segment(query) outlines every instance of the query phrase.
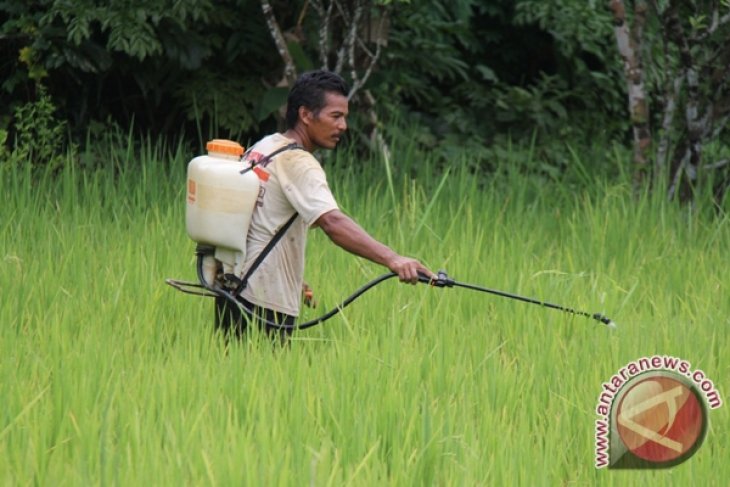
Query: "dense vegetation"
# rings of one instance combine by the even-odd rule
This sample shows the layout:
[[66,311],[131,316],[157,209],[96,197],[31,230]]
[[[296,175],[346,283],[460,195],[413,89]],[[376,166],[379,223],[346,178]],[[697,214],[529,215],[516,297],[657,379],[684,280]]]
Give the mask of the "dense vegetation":
[[[281,99],[273,85],[282,78],[282,65],[258,1],[194,1],[170,2],[160,0],[109,4],[97,2],[4,2],[3,7],[10,18],[2,26],[5,57],[3,97],[7,117],[15,106],[37,99],[37,84],[47,85],[58,108],[82,133],[91,121],[104,122],[110,116],[125,126],[132,122],[159,133],[177,133],[183,119],[211,118],[216,128],[251,134],[262,127]],[[433,131],[472,135],[513,128],[554,128],[559,119],[565,121],[569,110],[602,107],[602,116],[617,118],[624,104],[615,53],[613,52],[609,11],[596,5],[581,7],[575,1],[566,12],[556,12],[535,2],[429,1],[381,6],[371,5],[360,26],[376,30],[382,17],[388,16],[386,27],[361,39],[370,46],[388,42],[367,86],[385,108],[402,114],[417,113],[433,118]],[[318,50],[318,16],[310,1],[272,3],[279,22],[287,37],[298,71],[321,65]],[[332,47],[339,47],[338,32],[332,32]],[[359,2],[335,2],[351,10]],[[470,128],[460,117],[469,113]],[[477,116],[489,107],[490,113]],[[350,78],[349,70],[340,68]]]
[[[342,152],[327,165],[333,189],[343,207],[383,241],[458,279],[610,316],[620,325],[615,333],[593,320],[468,290],[411,287],[388,280],[324,325],[296,334],[290,349],[277,353],[257,338],[227,348],[212,332],[212,301],[179,293],[164,285],[164,277],[193,279],[193,245],[184,233],[185,167],[188,155],[180,148],[145,142],[141,156],[120,141],[101,154],[102,168],[84,171],[72,154],[56,171],[0,170],[0,192],[5,195],[0,222],[1,289],[0,326],[0,483],[7,485],[450,485],[714,485],[728,477],[728,405],[710,412],[710,430],[703,446],[687,463],[668,471],[600,472],[593,467],[595,409],[602,384],[632,359],[657,353],[685,358],[712,379],[724,400],[730,387],[727,255],[730,221],[709,211],[696,211],[648,193],[633,198],[629,176],[612,181],[588,173],[589,157],[577,153],[559,184],[547,184],[520,165],[530,157],[529,147],[515,147],[495,161],[495,177],[487,183],[474,178],[465,165],[439,174],[435,158],[413,151],[406,140],[388,140],[401,158],[393,168],[380,159],[362,160]],[[321,305],[304,317],[312,318],[385,270],[337,249],[320,231],[312,231],[306,274]],[[618,168],[626,162],[614,154],[610,162]]]
[[[405,128],[422,149],[434,152],[445,161],[452,161],[454,153],[468,151],[473,166],[488,173],[498,152],[510,143],[536,137],[541,171],[562,172],[570,162],[563,141],[588,147],[587,141],[634,146],[634,160],[628,163],[639,185],[657,184],[686,201],[703,185],[712,188],[720,205],[730,180],[730,168],[726,126],[730,112],[730,48],[725,41],[730,27],[730,8],[726,1],[706,0],[686,4],[678,1],[517,0],[482,1],[324,0],[131,1],[121,3],[11,0],[0,3],[5,19],[0,28],[2,88],[0,92],[0,143],[18,159],[46,165],[55,151],[71,143],[84,150],[86,139],[95,139],[116,125],[133,132],[182,141],[198,151],[207,137],[226,136],[245,143],[275,129],[288,84],[296,72],[322,66],[339,71],[352,83],[354,120],[350,143],[360,147],[372,146],[376,130]],[[28,114],[42,115],[41,123],[27,124]],[[596,170],[605,171],[606,160],[595,159]]]
[[[629,361],[655,353],[682,357],[711,377],[723,400],[730,389],[727,254],[730,168],[726,126],[728,111],[728,1],[626,1],[610,0],[423,0],[257,0],[7,1],[0,2],[0,191],[5,197],[0,209],[0,356],[0,483],[10,485],[577,485],[718,484],[728,477],[728,405],[712,411],[706,442],[688,463],[663,471],[607,472],[594,469],[594,413],[602,383]],[[457,279],[610,316],[620,325],[616,333],[587,318],[466,290],[403,286],[388,280],[324,325],[296,334],[288,350],[275,352],[258,334],[228,346],[212,332],[212,302],[165,287],[166,276],[194,280],[193,244],[184,231],[185,164],[213,137],[230,137],[245,144],[276,128],[291,73],[323,65],[341,72],[353,86],[351,133],[343,147],[321,156],[338,203],[378,239]],[[319,231],[311,231],[306,273],[321,306],[302,317],[313,318],[384,269],[339,250]]]

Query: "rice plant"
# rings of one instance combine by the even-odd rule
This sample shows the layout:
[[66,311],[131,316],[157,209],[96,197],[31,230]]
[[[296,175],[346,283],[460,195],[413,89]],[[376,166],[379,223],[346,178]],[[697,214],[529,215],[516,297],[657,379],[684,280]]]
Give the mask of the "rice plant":
[[[398,161],[361,160],[344,151],[326,165],[332,188],[342,208],[382,241],[460,280],[607,315],[620,324],[616,332],[583,317],[472,291],[382,283],[324,325],[296,333],[287,349],[275,350],[254,331],[245,341],[228,344],[212,333],[212,301],[177,293],[163,283],[166,277],[194,279],[193,245],[184,230],[185,150],[149,142],[138,146],[132,142],[103,150],[106,164],[98,171],[82,170],[70,155],[61,173],[0,168],[3,202],[0,221],[1,288],[0,369],[0,482],[6,485],[615,485],[676,484],[721,485],[729,475],[728,407],[710,413],[710,430],[702,448],[688,462],[669,470],[618,472],[593,468],[595,407],[602,383],[629,361],[655,353],[683,357],[712,378],[721,395],[730,390],[730,309],[727,248],[730,232],[727,216],[671,204],[652,194],[633,196],[626,181],[595,180],[589,185],[563,183],[522,172],[506,159],[492,176],[473,174],[461,160],[446,170],[414,150],[397,151]],[[336,248],[318,229],[311,232],[306,274],[320,305],[303,313],[303,320],[317,315],[386,270]]]

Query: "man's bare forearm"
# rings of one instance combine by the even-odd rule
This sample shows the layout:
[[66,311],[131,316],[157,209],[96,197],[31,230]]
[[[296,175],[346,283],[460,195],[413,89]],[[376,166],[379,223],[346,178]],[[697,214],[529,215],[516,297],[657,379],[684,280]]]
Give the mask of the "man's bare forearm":
[[316,223],[329,237],[333,242],[342,248],[356,255],[363,257],[388,268],[399,276],[400,281],[414,284],[418,281],[419,275],[434,276],[432,272],[417,260],[412,258],[401,256],[387,246],[378,241],[371,236],[350,218],[338,210],[333,210],[321,216]]
[[337,209],[327,213],[318,219],[317,223],[334,243],[344,249],[354,254],[365,258],[382,265],[390,268],[392,262],[398,255],[397,253],[371,236],[355,222]]

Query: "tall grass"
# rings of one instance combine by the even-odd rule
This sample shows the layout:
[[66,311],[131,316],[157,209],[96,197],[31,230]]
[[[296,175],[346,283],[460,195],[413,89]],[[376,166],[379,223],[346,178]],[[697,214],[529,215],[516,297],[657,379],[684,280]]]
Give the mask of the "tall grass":
[[[71,158],[62,173],[34,174],[21,168],[1,171],[0,255],[1,259],[0,360],[0,483],[19,485],[384,485],[633,485],[652,483],[722,485],[729,476],[728,407],[711,412],[711,427],[704,446],[686,463],[667,471],[608,472],[593,469],[595,407],[602,383],[630,360],[657,353],[683,357],[705,371],[723,395],[730,389],[730,309],[727,249],[730,233],[728,217],[670,204],[652,193],[633,198],[626,183],[592,178],[580,154],[573,154],[573,178],[557,182],[520,171],[522,151],[513,148],[492,178],[476,177],[462,160],[445,169],[404,143],[392,161],[362,161],[342,152],[325,166],[340,205],[378,238],[406,254],[417,256],[434,269],[445,268],[454,278],[610,316],[621,326],[615,334],[592,320],[472,291],[383,283],[325,325],[296,334],[289,349],[276,351],[257,337],[226,347],[212,332],[212,302],[178,293],[163,284],[164,277],[193,278],[193,245],[184,233],[185,150],[147,143],[138,148],[130,139],[127,144],[99,152],[106,164],[98,171],[81,170]],[[384,270],[338,249],[319,231],[311,232],[306,277],[313,286],[321,307],[304,313],[303,319],[314,317]]]

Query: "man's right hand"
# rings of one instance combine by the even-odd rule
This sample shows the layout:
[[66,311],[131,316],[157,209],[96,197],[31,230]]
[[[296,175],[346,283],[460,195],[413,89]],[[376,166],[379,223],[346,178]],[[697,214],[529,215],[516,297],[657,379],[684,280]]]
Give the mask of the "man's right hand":
[[420,274],[433,279],[437,278],[435,274],[427,268],[416,259],[398,255],[387,264],[390,270],[398,275],[400,281],[406,283],[416,284]]

